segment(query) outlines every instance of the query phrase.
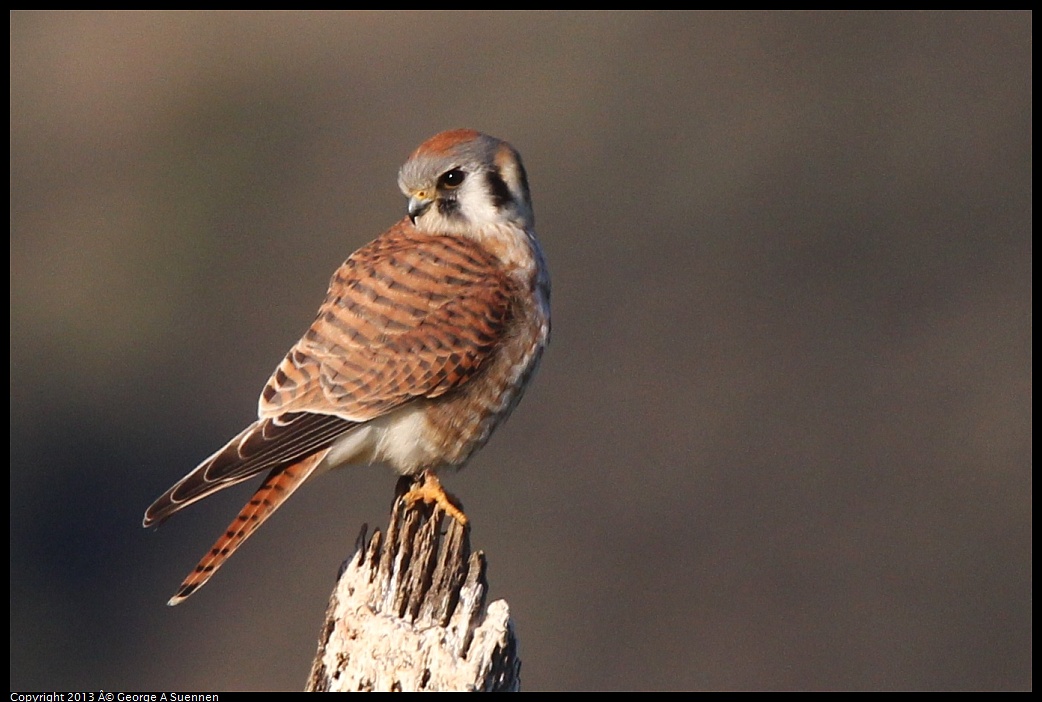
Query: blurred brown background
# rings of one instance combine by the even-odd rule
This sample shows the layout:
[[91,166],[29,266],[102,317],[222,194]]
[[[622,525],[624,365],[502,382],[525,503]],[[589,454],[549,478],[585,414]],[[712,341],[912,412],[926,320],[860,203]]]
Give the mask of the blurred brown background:
[[337,264],[405,213],[395,174],[410,150],[438,130],[468,125],[510,140],[524,155],[533,187],[539,233],[554,275],[554,335],[540,372],[514,416],[464,471],[446,478],[473,520],[473,543],[488,554],[493,597],[508,599],[520,635],[525,689],[1026,689],[1031,687],[1031,364],[1032,24],[1031,14],[11,13],[11,688],[24,690],[301,689],[308,671],[328,593],[362,523],[384,524],[395,478],[385,467],[338,472],[306,487],[197,595],[175,610],[163,604],[253,490],[241,487],[200,504],[153,533],[138,526],[149,501],[251,420],[263,381],[310,322]]

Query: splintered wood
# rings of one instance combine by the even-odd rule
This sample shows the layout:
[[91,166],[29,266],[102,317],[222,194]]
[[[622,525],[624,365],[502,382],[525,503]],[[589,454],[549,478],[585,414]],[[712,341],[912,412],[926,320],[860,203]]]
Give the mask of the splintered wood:
[[469,530],[438,507],[420,503],[408,508],[402,498],[410,482],[404,477],[399,483],[386,538],[377,529],[367,544],[365,526],[360,534],[355,555],[344,565],[330,601],[306,691],[518,691],[520,683],[520,661],[507,603],[501,599],[485,607],[487,589],[485,556],[480,552],[470,553]]

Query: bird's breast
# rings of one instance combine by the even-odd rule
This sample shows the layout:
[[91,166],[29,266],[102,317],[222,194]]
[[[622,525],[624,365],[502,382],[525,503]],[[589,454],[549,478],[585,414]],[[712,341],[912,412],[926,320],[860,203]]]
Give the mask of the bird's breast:
[[493,431],[512,411],[519,401],[529,380],[536,368],[545,345],[549,327],[536,306],[532,305],[507,336],[505,342],[488,366],[470,382],[440,398],[426,403],[425,416],[429,442],[443,464],[461,465],[486,442]]

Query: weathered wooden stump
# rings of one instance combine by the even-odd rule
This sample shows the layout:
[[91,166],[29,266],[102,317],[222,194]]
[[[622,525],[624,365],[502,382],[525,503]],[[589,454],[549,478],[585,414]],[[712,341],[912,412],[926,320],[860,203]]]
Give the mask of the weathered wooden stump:
[[401,496],[410,489],[410,478],[400,479],[385,538],[377,529],[367,543],[365,525],[358,538],[355,555],[343,565],[320,635],[318,649],[307,684],[306,691],[517,691],[520,685],[518,647],[506,601],[498,600],[485,607],[487,588],[485,556],[480,552],[471,553],[469,530],[439,508],[420,502],[408,508]]

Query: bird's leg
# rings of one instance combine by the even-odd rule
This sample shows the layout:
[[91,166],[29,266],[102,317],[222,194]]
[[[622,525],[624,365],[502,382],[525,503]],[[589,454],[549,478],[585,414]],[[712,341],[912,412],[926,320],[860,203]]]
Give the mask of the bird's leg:
[[436,504],[463,526],[467,525],[468,519],[461,509],[455,505],[456,500],[446,492],[432,470],[425,470],[422,475],[422,482],[417,483],[403,496],[407,506],[411,508],[415,503],[421,501]]

